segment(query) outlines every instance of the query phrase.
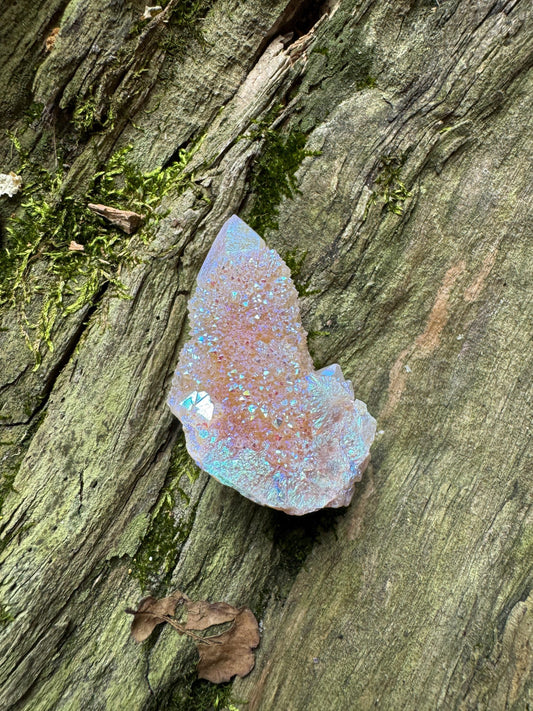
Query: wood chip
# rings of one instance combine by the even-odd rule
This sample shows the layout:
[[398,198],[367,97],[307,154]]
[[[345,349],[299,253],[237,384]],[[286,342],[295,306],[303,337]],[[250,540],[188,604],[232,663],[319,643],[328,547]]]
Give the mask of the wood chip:
[[87,207],[100,216],[104,218],[128,234],[133,234],[140,226],[145,216],[141,214],[131,211],[118,209],[100,204],[95,204],[89,203]]

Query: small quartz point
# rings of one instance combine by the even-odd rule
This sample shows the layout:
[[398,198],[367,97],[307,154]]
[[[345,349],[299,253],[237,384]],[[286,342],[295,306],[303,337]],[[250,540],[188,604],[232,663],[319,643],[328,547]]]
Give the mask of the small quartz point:
[[190,336],[181,353],[168,400],[171,410],[182,422],[188,451],[199,466],[224,484],[234,488],[252,501],[298,516],[326,507],[347,506],[351,499],[355,482],[360,480],[375,433],[376,423],[363,402],[355,400],[351,383],[344,379],[340,366],[336,364],[315,371],[307,348],[306,333],[302,327],[297,293],[286,264],[246,223],[234,215],[223,226],[206,258],[198,276],[196,289],[189,303]]

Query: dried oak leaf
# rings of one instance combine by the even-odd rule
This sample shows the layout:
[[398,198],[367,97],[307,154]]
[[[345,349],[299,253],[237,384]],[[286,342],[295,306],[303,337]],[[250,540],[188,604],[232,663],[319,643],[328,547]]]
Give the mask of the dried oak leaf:
[[235,616],[233,626],[227,631],[215,637],[208,638],[216,644],[205,645],[197,643],[200,659],[198,665],[198,677],[217,684],[229,681],[235,675],[244,677],[253,669],[255,662],[253,651],[258,645],[260,640],[258,624],[255,617],[249,608],[242,607],[238,610]]
[[206,601],[190,601],[185,604],[187,611],[187,620],[185,625],[185,629],[198,631],[207,629],[209,627],[227,622],[233,621],[240,611],[236,608],[223,602],[210,603]]
[[136,642],[141,642],[148,638],[151,633],[157,625],[169,621],[165,618],[173,615],[178,604],[189,600],[186,596],[178,590],[167,598],[157,599],[151,596],[142,599],[137,610],[133,611],[129,609],[125,611],[135,615],[131,627],[131,633]]

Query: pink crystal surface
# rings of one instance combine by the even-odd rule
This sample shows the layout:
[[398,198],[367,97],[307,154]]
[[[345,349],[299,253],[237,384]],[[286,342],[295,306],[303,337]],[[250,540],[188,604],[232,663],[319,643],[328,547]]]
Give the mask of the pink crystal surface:
[[335,364],[315,372],[307,347],[306,334],[301,324],[298,296],[286,264],[247,224],[234,215],[222,227],[199,273],[195,292],[189,302],[190,336],[181,353],[168,400],[171,410],[182,422],[188,451],[199,466],[224,484],[230,486],[257,503],[298,515],[326,507],[347,506],[351,499],[355,482],[360,480],[374,436],[376,423],[363,402],[355,400],[351,383],[344,379],[340,366]]

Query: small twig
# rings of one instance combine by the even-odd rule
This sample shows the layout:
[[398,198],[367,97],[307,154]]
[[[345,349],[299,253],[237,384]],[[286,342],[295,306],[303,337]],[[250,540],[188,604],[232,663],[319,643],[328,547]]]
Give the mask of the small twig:
[[134,615],[147,615],[169,624],[180,633],[189,636],[197,641],[197,642],[208,645],[215,644],[222,644],[222,642],[216,640],[217,635],[209,637],[202,637],[187,629],[172,617],[168,615],[162,615],[150,612],[151,611],[137,611],[127,607],[124,612]]
[[181,633],[187,635],[191,637],[200,643],[208,645],[213,644],[220,644],[222,643],[213,638],[207,637],[202,637],[187,629],[180,624],[173,618],[167,615],[164,615],[159,618],[163,619],[171,625],[175,629]]

